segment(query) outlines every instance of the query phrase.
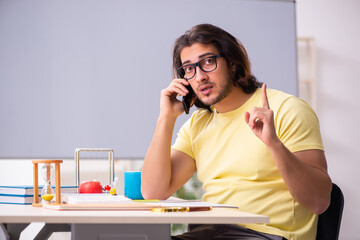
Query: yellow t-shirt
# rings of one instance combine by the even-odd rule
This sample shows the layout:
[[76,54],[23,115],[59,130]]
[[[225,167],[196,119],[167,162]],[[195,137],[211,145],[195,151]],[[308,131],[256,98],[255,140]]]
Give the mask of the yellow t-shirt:
[[[266,233],[283,236],[288,239],[305,240],[315,239],[317,222],[317,215],[295,201],[288,190],[265,144],[255,136],[245,121],[244,116],[245,111],[251,112],[252,108],[262,106],[261,88],[257,90],[248,101],[236,110],[221,114],[217,113],[215,108],[212,113],[206,110],[197,110],[191,117],[180,129],[175,143],[172,148],[183,152],[195,159],[198,179],[203,183],[204,191],[203,200],[208,202],[235,205],[241,210],[270,216],[270,224],[244,224],[247,228]],[[270,107],[274,112],[275,127],[277,135],[284,145],[292,152],[310,149],[323,149],[318,120],[315,113],[307,103],[295,97],[277,90],[268,89],[267,93]]]

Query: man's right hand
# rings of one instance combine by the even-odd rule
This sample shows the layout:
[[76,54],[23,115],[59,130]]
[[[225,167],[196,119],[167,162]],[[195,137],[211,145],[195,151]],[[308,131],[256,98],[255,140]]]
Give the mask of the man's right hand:
[[180,151],[175,150],[171,150],[172,136],[176,118],[184,112],[183,103],[177,99],[177,95],[184,96],[189,92],[186,88],[189,84],[185,79],[174,79],[167,88],[161,91],[160,108],[160,115],[158,119],[152,140],[144,160],[142,170],[142,182],[141,190],[144,198],[151,199],[166,199],[175,193],[174,192],[187,182],[196,171],[195,161],[188,155]]
[[184,79],[174,79],[167,88],[162,90],[161,92],[160,105],[160,115],[170,116],[177,117],[183,113],[184,109],[181,101],[177,99],[178,94],[179,95],[183,96],[187,95],[189,91],[184,87],[189,85],[189,82]]

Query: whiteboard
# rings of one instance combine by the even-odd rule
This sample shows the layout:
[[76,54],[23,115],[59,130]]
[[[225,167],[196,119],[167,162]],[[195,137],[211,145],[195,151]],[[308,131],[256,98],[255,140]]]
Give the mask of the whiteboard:
[[[252,63],[252,70],[259,81],[267,83],[269,88],[273,88],[297,95],[295,1],[237,0],[183,0],[179,1],[167,0],[109,0],[105,1],[89,0],[64,0],[60,1],[36,0],[0,0],[0,158],[73,158],[75,148],[101,147],[114,148],[115,158],[142,159],[145,155],[153,134],[159,111],[160,91],[171,83],[171,54],[175,39],[196,24],[209,23],[219,26],[237,37],[246,47]],[[177,131],[190,115],[183,114],[176,122],[173,140],[175,140]]]

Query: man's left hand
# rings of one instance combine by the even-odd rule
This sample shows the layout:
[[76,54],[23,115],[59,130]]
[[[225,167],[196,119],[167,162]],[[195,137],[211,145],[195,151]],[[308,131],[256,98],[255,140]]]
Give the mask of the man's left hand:
[[274,143],[279,142],[279,140],[276,134],[274,123],[274,113],[270,108],[267,96],[266,89],[266,84],[264,83],[262,87],[262,97],[263,107],[254,107],[251,112],[252,113],[246,112],[245,115],[245,120],[255,135],[259,138],[268,146]]

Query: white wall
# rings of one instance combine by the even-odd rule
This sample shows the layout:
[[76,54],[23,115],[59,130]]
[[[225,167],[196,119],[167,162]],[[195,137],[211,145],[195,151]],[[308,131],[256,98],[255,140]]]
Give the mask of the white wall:
[[328,169],[333,181],[341,187],[345,196],[345,204],[340,239],[345,240],[359,239],[360,233],[359,223],[360,213],[360,193],[358,185],[360,181],[359,143],[360,129],[359,125],[360,121],[360,47],[360,1],[356,0],[298,0],[297,5],[297,32],[299,37],[315,37],[317,48],[317,111],[321,126],[328,164]]

